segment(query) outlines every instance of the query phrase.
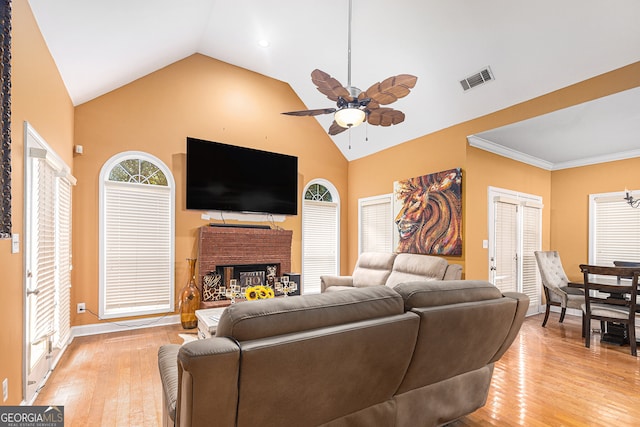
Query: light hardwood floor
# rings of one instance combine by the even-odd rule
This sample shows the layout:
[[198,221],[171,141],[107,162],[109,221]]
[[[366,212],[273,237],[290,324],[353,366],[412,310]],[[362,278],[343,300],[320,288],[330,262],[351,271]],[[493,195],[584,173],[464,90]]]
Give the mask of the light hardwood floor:
[[[630,355],[628,346],[621,347],[599,343],[599,335],[593,336],[590,350],[585,347],[581,337],[580,318],[567,315],[564,324],[558,324],[558,313],[552,313],[545,329],[541,327],[542,315],[527,318],[517,339],[496,366],[487,404],[476,412],[453,423],[449,427],[491,426],[640,426],[640,359]],[[75,338],[34,403],[38,405],[65,405],[65,426],[159,426],[161,419],[161,389],[156,358],[158,347],[165,343],[182,343],[179,333],[187,332],[178,325],[95,336]]]

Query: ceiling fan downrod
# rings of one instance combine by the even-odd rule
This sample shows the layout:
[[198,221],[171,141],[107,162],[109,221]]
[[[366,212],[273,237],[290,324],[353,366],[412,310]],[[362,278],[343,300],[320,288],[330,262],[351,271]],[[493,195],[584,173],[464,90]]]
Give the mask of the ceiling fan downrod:
[[352,32],[351,28],[352,24],[352,0],[349,0],[348,24],[348,75],[347,90],[351,90],[351,48]]

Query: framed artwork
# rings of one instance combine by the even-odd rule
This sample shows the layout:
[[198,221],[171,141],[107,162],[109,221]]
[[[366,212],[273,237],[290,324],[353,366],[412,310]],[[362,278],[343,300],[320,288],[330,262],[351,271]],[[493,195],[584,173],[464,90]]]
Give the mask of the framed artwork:
[[11,135],[10,131],[11,119],[11,102],[10,98],[11,80],[11,0],[0,0],[0,56],[2,60],[0,74],[0,118],[2,130],[0,153],[0,238],[10,238],[12,225],[11,218]]
[[394,245],[396,252],[436,255],[462,255],[462,173],[460,168],[448,170],[394,182],[394,199],[393,203],[395,219]]

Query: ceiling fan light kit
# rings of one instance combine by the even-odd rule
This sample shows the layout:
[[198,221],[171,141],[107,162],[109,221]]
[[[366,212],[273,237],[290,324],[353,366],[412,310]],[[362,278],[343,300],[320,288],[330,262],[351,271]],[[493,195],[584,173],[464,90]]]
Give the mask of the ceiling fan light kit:
[[334,117],[335,122],[342,128],[348,128],[355,127],[361,124],[365,121],[366,117],[366,112],[358,108],[344,108],[335,112]]
[[320,92],[336,103],[336,108],[328,108],[309,110],[285,112],[281,114],[297,116],[314,116],[326,114],[334,114],[334,120],[327,133],[333,136],[365,122],[375,126],[390,126],[404,122],[405,116],[403,112],[386,107],[381,107],[408,95],[417,82],[417,76],[405,74],[390,77],[381,82],[377,82],[364,92],[351,85],[351,22],[352,0],[349,0],[348,79],[348,86],[343,86],[339,81],[328,74],[318,69],[314,70],[311,74],[312,81]]

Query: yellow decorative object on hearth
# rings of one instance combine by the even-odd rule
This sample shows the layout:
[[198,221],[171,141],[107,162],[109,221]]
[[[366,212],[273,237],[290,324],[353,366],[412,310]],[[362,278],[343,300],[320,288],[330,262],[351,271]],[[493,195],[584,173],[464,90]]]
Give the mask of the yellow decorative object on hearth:
[[189,262],[189,278],[187,283],[180,293],[180,310],[179,308],[182,327],[186,329],[192,329],[197,327],[197,320],[195,312],[200,308],[200,293],[196,284],[195,269],[196,258],[190,258],[186,260]]
[[250,301],[254,300],[263,299],[273,298],[275,295],[274,291],[271,287],[267,286],[263,286],[259,285],[260,286],[251,286],[246,289],[245,294],[246,299]]

